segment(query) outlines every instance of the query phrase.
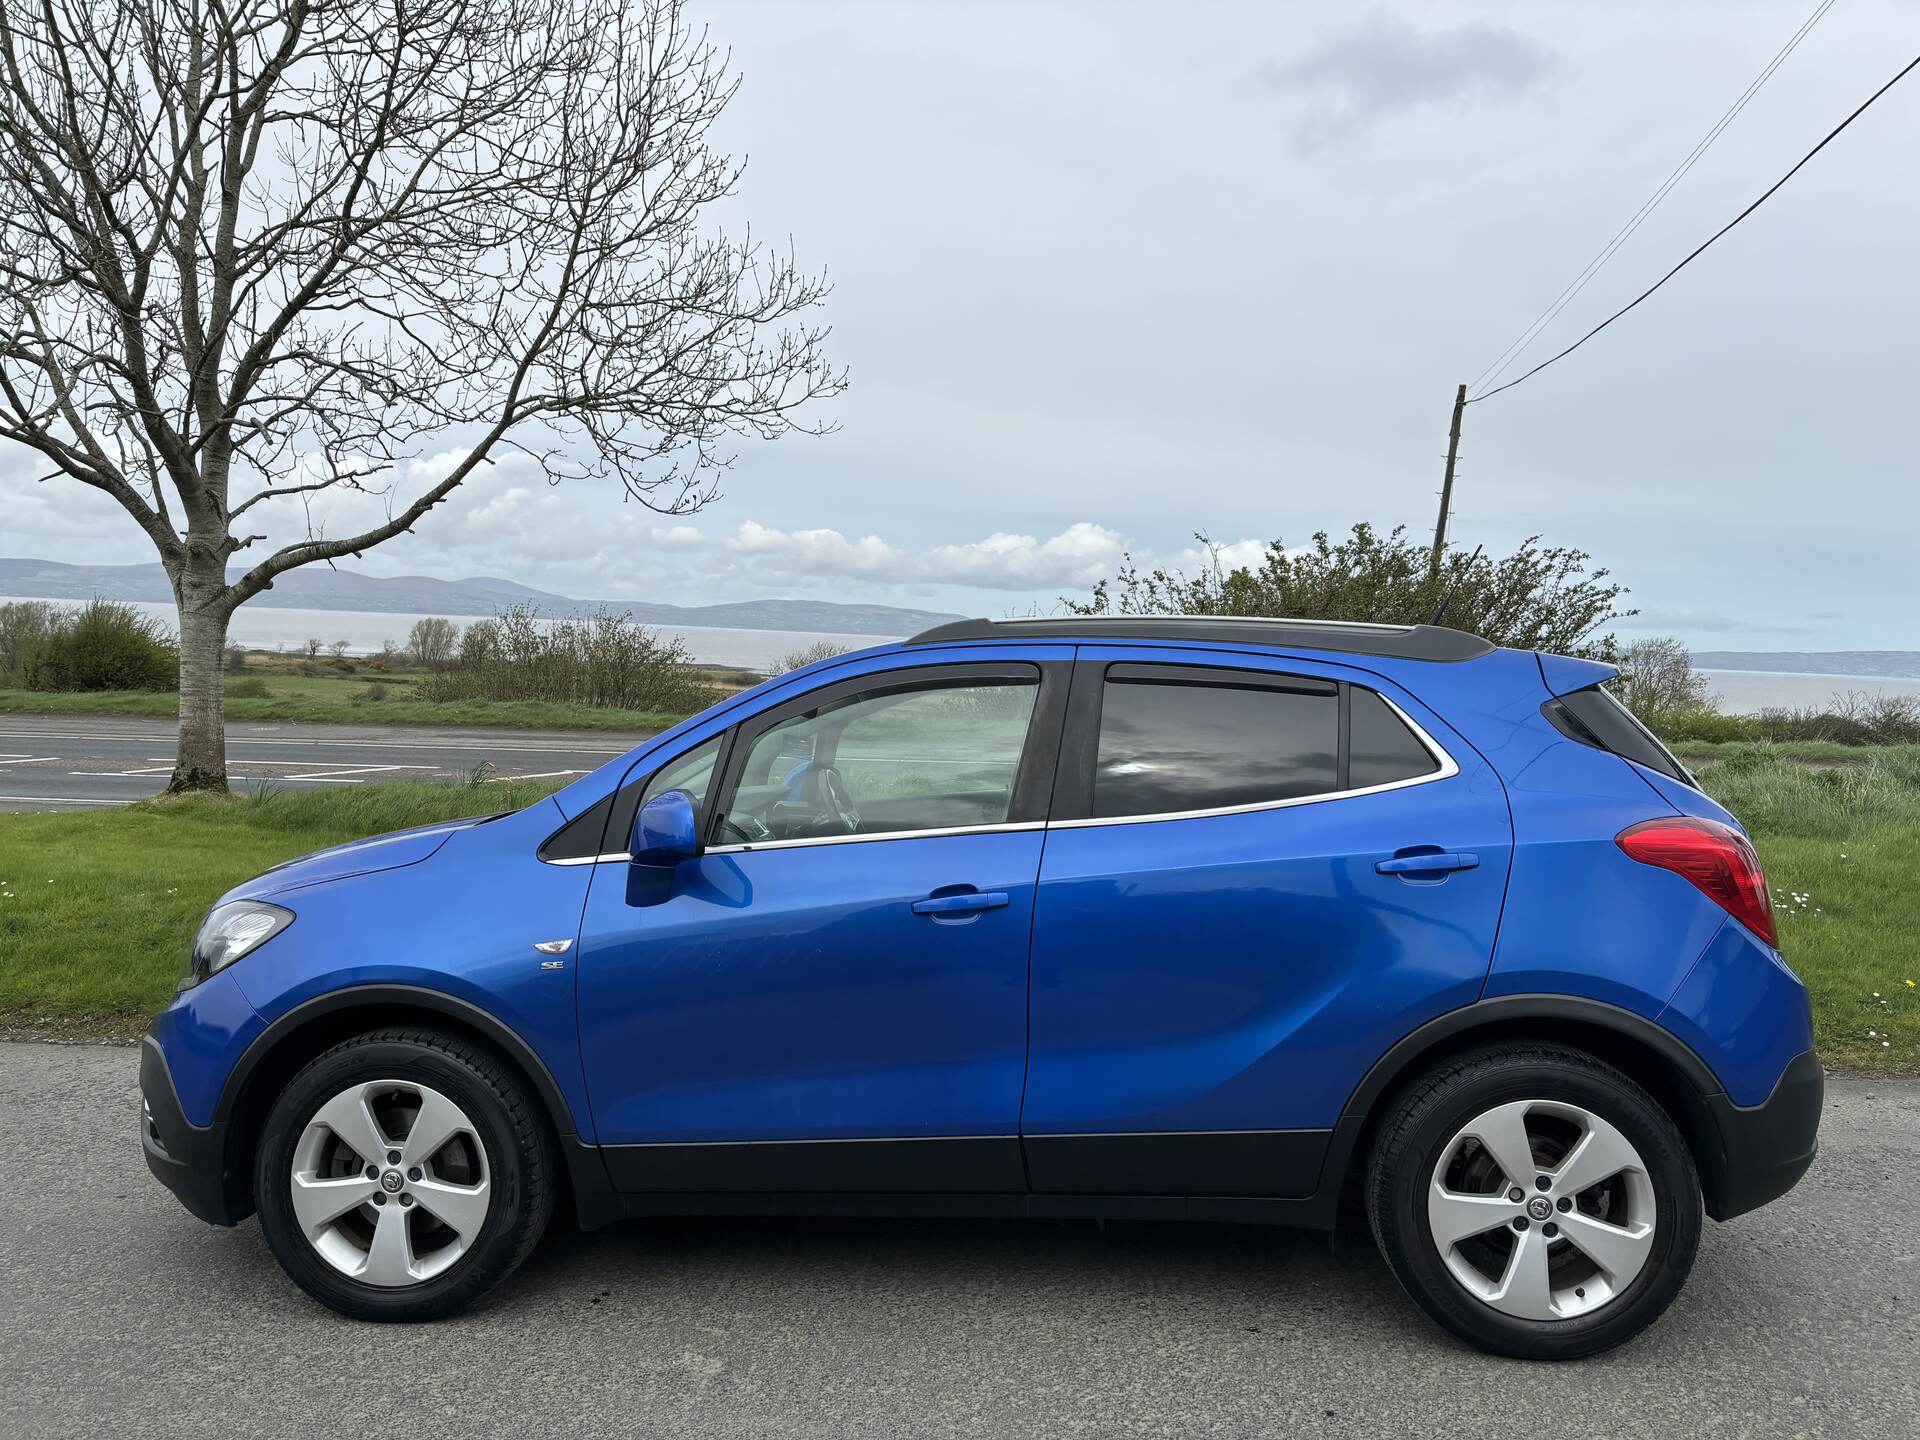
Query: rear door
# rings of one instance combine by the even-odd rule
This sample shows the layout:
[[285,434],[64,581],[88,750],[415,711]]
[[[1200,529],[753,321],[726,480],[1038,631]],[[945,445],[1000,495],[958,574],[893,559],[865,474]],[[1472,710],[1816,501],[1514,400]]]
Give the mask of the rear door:
[[1348,667],[1233,653],[1081,647],[1036,902],[1029,1074],[1021,1127],[1031,1183],[1038,1192],[1307,1195],[1315,1189],[1330,1129],[1365,1069],[1408,1030],[1477,996],[1488,969],[1512,847],[1505,792],[1492,769],[1434,715],[1390,682]]

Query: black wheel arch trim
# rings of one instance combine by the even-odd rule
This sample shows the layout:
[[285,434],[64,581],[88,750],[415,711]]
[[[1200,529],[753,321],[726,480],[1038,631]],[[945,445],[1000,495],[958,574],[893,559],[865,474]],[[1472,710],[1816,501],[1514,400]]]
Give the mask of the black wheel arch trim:
[[1485,998],[1438,1016],[1403,1037],[1380,1058],[1358,1084],[1343,1109],[1342,1118],[1363,1117],[1385,1092],[1426,1054],[1450,1040],[1490,1026],[1518,1021],[1572,1022],[1597,1026],[1641,1043],[1672,1064],[1702,1098],[1724,1093],[1724,1087],[1702,1059],[1678,1037],[1648,1018],[1609,1002],[1554,994],[1521,994]]
[[1352,1168],[1381,1100],[1426,1060],[1454,1041],[1470,1042],[1477,1032],[1529,1023],[1574,1024],[1604,1030],[1655,1055],[1678,1081],[1670,1095],[1700,1174],[1707,1213],[1717,1220],[1727,1220],[1786,1192],[1802,1175],[1815,1155],[1823,1072],[1812,1050],[1790,1059],[1769,1098],[1756,1107],[1737,1107],[1705,1061],[1673,1033],[1647,1017],[1608,1002],[1556,994],[1521,994],[1487,998],[1445,1013],[1407,1034],[1376,1061],[1351,1094],[1333,1134],[1320,1184],[1319,1202],[1331,1208]]
[[292,1034],[327,1016],[356,1009],[369,1009],[384,1005],[424,1010],[465,1025],[500,1047],[522,1069],[540,1097],[562,1141],[576,1137],[578,1129],[564,1095],[543,1060],[510,1026],[482,1007],[446,993],[424,987],[395,983],[370,983],[328,991],[296,1005],[273,1020],[249,1045],[228,1075],[217,1103],[213,1125],[227,1125],[259,1066]]

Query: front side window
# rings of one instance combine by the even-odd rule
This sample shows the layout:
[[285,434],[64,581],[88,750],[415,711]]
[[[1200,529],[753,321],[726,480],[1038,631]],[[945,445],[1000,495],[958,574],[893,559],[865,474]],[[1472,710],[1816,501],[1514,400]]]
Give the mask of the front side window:
[[1006,823],[1039,687],[1037,671],[1030,681],[997,677],[986,683],[955,681],[914,686],[893,685],[847,696],[769,727],[749,743],[715,841],[723,845],[965,828]]
[[1163,675],[1159,666],[1111,666],[1103,692],[1091,811],[1093,818],[1114,818],[1251,805],[1332,792],[1339,788],[1339,706],[1337,685],[1309,680],[1274,682],[1253,678],[1195,683]]
[[679,756],[656,772],[646,783],[640,801],[642,805],[656,796],[674,789],[686,789],[692,797],[697,812],[703,808],[711,783],[721,741],[716,737]]

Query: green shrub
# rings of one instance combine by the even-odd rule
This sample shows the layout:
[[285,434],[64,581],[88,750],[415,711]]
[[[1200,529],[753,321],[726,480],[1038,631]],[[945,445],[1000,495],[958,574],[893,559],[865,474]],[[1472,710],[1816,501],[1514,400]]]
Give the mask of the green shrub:
[[1693,741],[1717,743],[1762,740],[1766,738],[1758,719],[1752,716],[1722,714],[1712,711],[1691,711],[1679,713],[1657,714],[1646,718],[1649,726],[1660,738],[1671,743]]
[[352,699],[354,703],[371,702],[376,703],[385,701],[388,697],[389,693],[388,687],[383,683],[376,681],[353,693]]
[[1586,552],[1526,538],[1511,555],[1497,557],[1450,547],[1435,575],[1428,544],[1399,526],[1383,534],[1362,521],[1337,542],[1325,532],[1315,533],[1311,545],[1290,550],[1274,539],[1254,564],[1230,568],[1221,547],[1200,534],[1207,561],[1198,573],[1159,569],[1143,574],[1128,555],[1113,578],[1098,582],[1086,602],[1062,597],[1061,608],[1076,614],[1162,614],[1283,617],[1403,624],[1429,622],[1444,607],[1444,622],[1506,646],[1609,659],[1616,648],[1611,636],[1599,633],[1607,623],[1636,613],[1618,608],[1625,587],[1607,582],[1608,570],[1590,567]]
[[23,686],[38,692],[169,691],[177,689],[179,656],[173,636],[163,625],[125,604],[95,599],[79,609],[55,612],[46,629],[26,642],[20,670]]
[[20,686],[28,652],[45,640],[67,609],[44,601],[24,601],[0,605],[0,677]]
[[538,701],[643,711],[690,713],[709,704],[713,696],[679,638],[666,638],[632,620],[629,612],[601,609],[577,618],[546,621],[535,606],[523,604],[509,608],[496,619],[469,626],[468,640],[481,636],[475,646],[462,646],[459,668],[438,671],[416,687],[422,698],[434,701]]
[[230,698],[262,699],[271,698],[272,692],[264,679],[257,677],[249,677],[229,682],[225,688],[225,697]]

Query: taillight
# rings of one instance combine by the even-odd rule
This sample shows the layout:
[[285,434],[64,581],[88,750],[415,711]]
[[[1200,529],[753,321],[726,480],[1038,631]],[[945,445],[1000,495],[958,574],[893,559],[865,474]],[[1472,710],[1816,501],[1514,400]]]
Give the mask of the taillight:
[[1624,829],[1615,839],[1623,851],[1637,861],[1673,871],[1687,879],[1771,946],[1778,944],[1773,914],[1762,866],[1749,840],[1736,829],[1712,820],[1696,817],[1673,817],[1642,822]]

